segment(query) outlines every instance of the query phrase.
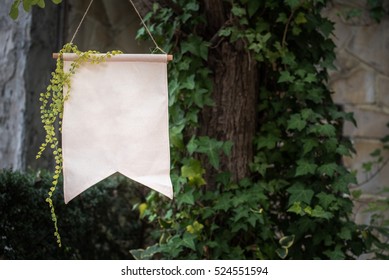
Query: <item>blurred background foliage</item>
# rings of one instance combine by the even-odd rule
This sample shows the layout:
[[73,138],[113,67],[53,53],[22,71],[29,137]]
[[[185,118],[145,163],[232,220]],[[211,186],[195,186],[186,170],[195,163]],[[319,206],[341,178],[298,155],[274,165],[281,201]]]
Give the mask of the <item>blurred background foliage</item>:
[[[63,201],[63,196],[61,192],[57,192],[53,198],[59,220],[59,226],[62,234],[63,248],[59,248],[53,238],[53,227],[48,206],[44,199],[51,184],[52,179],[51,174],[44,172],[35,172],[23,173],[4,170],[0,172],[0,259],[132,259],[128,249],[145,245],[148,225],[139,220],[139,212],[131,210],[133,203],[143,199],[139,186],[121,176],[112,176],[101,183],[81,194],[79,198],[65,205]],[[62,182],[58,183],[62,186]]]

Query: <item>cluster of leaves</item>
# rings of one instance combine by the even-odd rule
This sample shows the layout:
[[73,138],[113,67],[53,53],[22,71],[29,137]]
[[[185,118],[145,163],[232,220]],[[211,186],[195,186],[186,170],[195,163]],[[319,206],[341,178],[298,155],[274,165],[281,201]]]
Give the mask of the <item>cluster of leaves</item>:
[[[19,7],[22,3],[23,9],[27,12],[29,12],[33,6],[37,6],[41,8],[43,8],[46,6],[45,1],[46,0],[14,0],[14,1],[11,7],[9,14],[14,20],[18,18],[19,12]],[[50,0],[55,4],[59,4],[63,1],[61,0]]]
[[71,201],[70,205],[64,205],[62,192],[57,192],[53,198],[56,205],[56,212],[60,217],[59,226],[62,230],[63,247],[59,248],[52,238],[52,224],[43,198],[51,184],[52,174],[45,171],[24,173],[1,170],[0,175],[0,259],[113,259],[127,259],[131,258],[128,252],[129,248],[136,248],[144,245],[147,230],[147,225],[139,219],[138,213],[131,210],[132,205],[143,198],[142,187],[121,176],[112,176],[108,179],[80,195],[79,199]]
[[[46,201],[49,205],[55,230],[55,234],[59,247],[61,247],[61,238],[59,233],[55,211],[52,199],[52,197],[57,188],[58,183],[62,170],[62,150],[59,140],[61,131],[64,106],[65,101],[69,98],[71,89],[71,77],[82,64],[87,63],[97,64],[102,62],[114,55],[121,53],[120,51],[114,51],[99,55],[97,51],[91,51],[81,52],[73,43],[68,43],[63,46],[59,53],[55,71],[51,73],[50,83],[47,87],[46,92],[40,94],[41,107],[40,108],[42,123],[46,133],[45,141],[41,145],[36,158],[39,159],[47,147],[52,149],[56,165],[52,183]],[[64,68],[63,53],[73,53],[77,56],[66,71]]]
[[[331,94],[326,85],[327,69],[332,67],[334,56],[334,44],[329,37],[334,25],[320,15],[320,8],[325,1],[285,1],[286,5],[265,4],[269,16],[262,16],[255,28],[250,28],[247,18],[240,22],[240,27],[246,30],[245,34],[237,36],[245,36],[250,43],[249,47],[255,54],[258,61],[262,62],[262,72],[266,77],[265,85],[261,88],[259,111],[262,123],[255,141],[257,151],[252,168],[266,189],[269,198],[272,202],[268,211],[272,221],[278,221],[275,225],[275,231],[295,236],[293,256],[297,258],[329,258],[333,259],[351,257],[350,253],[358,256],[363,250],[362,235],[358,227],[348,219],[353,206],[349,196],[348,184],[355,182],[355,177],[344,168],[340,161],[341,156],[349,156],[352,149],[351,143],[340,135],[343,121],[354,121],[351,115],[340,111],[331,99]],[[276,11],[279,15],[271,17],[269,11]],[[239,6],[234,13],[244,13]],[[276,23],[268,24],[275,18]]]
[[[132,254],[137,258],[234,259],[266,258],[319,259],[337,259],[354,258],[368,249],[364,239],[368,233],[349,219],[353,205],[347,185],[355,182],[355,176],[346,170],[341,163],[341,156],[350,156],[353,151],[351,143],[340,135],[343,121],[354,121],[352,115],[342,112],[333,102],[326,83],[328,76],[326,70],[333,67],[334,53],[334,44],[329,37],[334,25],[320,14],[320,9],[326,5],[325,0],[307,1],[290,0],[284,1],[259,1],[237,0],[225,4],[230,10],[229,20],[219,32],[219,38],[230,42],[243,41],[249,54],[258,62],[260,73],[259,77],[260,85],[258,108],[259,128],[254,141],[256,152],[251,167],[252,175],[238,182],[231,181],[231,174],[219,169],[219,157],[223,154],[228,155],[232,144],[197,135],[198,116],[203,106],[212,106],[210,95],[212,84],[207,58],[210,43],[197,31],[207,24],[202,6],[196,1],[177,1],[180,11],[154,5],[151,28],[165,48],[175,54],[175,61],[169,67],[169,85],[172,157],[172,178],[175,189],[175,202],[168,202],[154,193],[150,194],[145,203],[141,203],[142,217],[150,222],[158,222],[158,228],[154,234],[159,242],[145,249],[133,250]],[[204,159],[208,161],[217,179],[211,186],[205,179]]]

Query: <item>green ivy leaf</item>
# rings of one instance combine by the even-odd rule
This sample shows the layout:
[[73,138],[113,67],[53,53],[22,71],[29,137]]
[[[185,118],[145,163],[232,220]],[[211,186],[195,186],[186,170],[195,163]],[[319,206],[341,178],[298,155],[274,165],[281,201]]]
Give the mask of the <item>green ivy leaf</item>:
[[234,144],[230,141],[227,141],[223,143],[222,148],[223,151],[226,156],[230,156],[233,145]]
[[200,161],[194,159],[190,159],[186,164],[181,167],[181,176],[188,178],[188,179],[190,183],[198,186],[205,185],[206,183],[202,175],[206,172],[205,171],[202,167]]
[[362,190],[353,190],[351,193],[354,199],[359,199],[362,195],[363,194]]
[[351,173],[346,173],[336,178],[335,182],[333,184],[333,188],[336,192],[337,191],[344,193],[349,193],[349,188],[348,188],[350,184],[357,184],[356,176]]
[[294,21],[297,25],[301,25],[302,24],[307,23],[307,20],[304,13],[303,12],[299,12],[295,18]]
[[130,250],[131,255],[133,256],[135,260],[147,260],[151,259],[153,255],[159,252],[160,252],[160,248],[158,244],[155,244],[155,245],[145,248],[147,249],[142,249]]
[[287,257],[288,253],[288,249],[286,248],[278,248],[276,251],[277,255],[282,259],[285,259]]
[[295,237],[295,235],[288,235],[290,236],[285,236],[281,238],[280,237],[279,243],[281,246],[281,247],[285,248],[289,248],[293,245]]
[[194,137],[192,137],[190,141],[189,141],[187,145],[187,149],[190,155],[191,155],[197,150],[198,146],[196,142]]
[[319,198],[319,202],[321,206],[325,209],[327,209],[332,203],[337,201],[337,198],[332,194],[327,194],[323,192],[321,192],[315,196]]
[[193,187],[187,187],[183,190],[185,191],[177,197],[178,204],[179,208],[182,204],[194,205],[195,204],[194,189]]
[[300,4],[300,0],[285,0],[286,4],[288,5],[293,9],[297,8]]
[[304,145],[303,143],[303,155],[305,155],[310,152],[315,148],[319,146],[318,140],[314,139],[310,139],[312,138],[308,139],[307,139],[303,141]]
[[326,19],[323,19],[320,25],[319,24],[319,29],[323,34],[326,37],[328,37],[332,32],[334,28],[334,23]]
[[[279,13],[276,22],[280,22],[281,23],[286,24],[288,20],[288,16],[284,13]],[[252,2],[260,2],[258,1],[249,1]]]
[[257,12],[260,7],[260,1],[248,1],[248,5],[247,9],[248,11],[249,17],[251,17]]
[[304,82],[308,83],[312,83],[317,81],[316,74],[310,73],[304,78]]
[[316,113],[310,108],[306,108],[302,110],[301,111],[301,116],[304,120],[315,121],[321,117],[322,116]]
[[314,103],[318,104],[322,103],[323,99],[324,99],[324,95],[321,89],[313,89],[309,91],[305,96],[306,99],[309,100],[313,101]]
[[342,227],[341,231],[338,234],[339,237],[344,240],[351,240],[352,238],[352,233],[350,229],[351,228],[346,227]]
[[216,201],[216,203],[214,207],[215,210],[219,210],[228,211],[232,206],[232,201],[233,199],[231,193],[224,193],[220,195],[219,195]]
[[245,9],[242,8],[237,6],[233,6],[231,10],[232,14],[238,17],[241,17],[245,15],[246,13]]
[[45,6],[45,1],[43,0],[38,0],[36,4],[41,8],[44,8]]
[[336,152],[337,153],[340,155],[345,156],[351,156],[350,150],[345,146],[345,145],[341,144],[337,147]]
[[328,163],[330,164],[326,164],[319,166],[317,170],[320,175],[324,174],[325,175],[330,176],[328,177],[333,177],[336,171],[337,171],[338,165],[335,163]]
[[183,136],[182,132],[185,126],[186,125],[182,124],[180,125],[171,127],[169,132],[170,143],[171,143],[173,147],[175,147],[179,149],[184,149]]
[[216,169],[220,168],[219,167],[219,154],[221,150],[223,147],[223,142],[212,139],[206,136],[202,137],[201,136],[197,142],[196,142],[198,146],[197,152],[202,153],[207,154],[210,164]]
[[205,60],[207,60],[208,56],[208,51],[209,43],[208,43],[204,41],[198,36],[191,34],[188,38],[188,39],[181,43],[181,51],[183,54],[187,52],[189,52],[195,55],[200,57]]
[[33,0],[23,0],[22,3],[23,9],[27,12],[29,12],[33,4]]
[[295,203],[296,202],[305,202],[306,204],[310,204],[314,194],[314,191],[306,188],[305,186],[299,183],[296,183],[291,187],[287,189],[287,192],[291,194],[289,198],[289,205],[291,205]]
[[342,250],[342,246],[338,244],[334,250],[328,250],[324,251],[324,254],[330,258],[332,260],[341,260],[345,259],[345,256]]
[[295,77],[291,75],[289,71],[281,71],[280,76],[277,82],[279,83],[288,82],[292,83],[295,79]]
[[331,137],[335,137],[336,135],[336,129],[333,125],[329,124],[320,124],[313,126],[310,130],[311,134],[312,132],[321,136]]
[[15,1],[14,1],[12,5],[9,13],[10,17],[14,20],[16,20],[19,14],[19,8],[21,1],[22,0],[17,0]]
[[279,139],[274,135],[273,134],[269,134],[269,135],[259,137],[259,139],[257,139],[256,146],[257,144],[257,149],[261,149],[264,148],[269,149],[273,149],[275,148],[277,143]]
[[379,148],[376,149],[372,152],[370,154],[371,157],[379,157],[381,154],[381,149],[377,149]]
[[230,27],[226,27],[224,28],[223,28],[218,32],[219,36],[224,37],[229,37],[234,30],[234,29]]
[[289,212],[295,213],[299,215],[305,215],[305,213],[302,208],[301,206],[301,202],[299,201],[295,201],[297,202],[293,202],[292,206],[286,211]]
[[300,131],[304,129],[306,127],[307,123],[304,119],[302,119],[300,114],[293,114],[288,121],[287,129],[290,130],[296,129],[296,130]]
[[325,211],[321,206],[317,205],[316,205],[312,211],[310,215],[313,217],[318,218],[323,218],[328,220],[329,219],[333,217],[333,214],[330,212]]
[[309,174],[314,174],[317,168],[317,165],[308,161],[304,159],[302,159],[297,161],[297,166],[295,176],[301,176]]
[[192,11],[198,11],[199,9],[199,4],[195,2],[191,2],[186,5],[185,6],[185,10]]
[[183,246],[184,246],[193,250],[196,251],[195,241],[196,237],[196,235],[191,234],[187,232],[185,232],[183,236],[182,242]]
[[189,76],[188,76],[186,80],[183,83],[181,87],[185,89],[193,90],[195,87],[195,75],[193,74]]

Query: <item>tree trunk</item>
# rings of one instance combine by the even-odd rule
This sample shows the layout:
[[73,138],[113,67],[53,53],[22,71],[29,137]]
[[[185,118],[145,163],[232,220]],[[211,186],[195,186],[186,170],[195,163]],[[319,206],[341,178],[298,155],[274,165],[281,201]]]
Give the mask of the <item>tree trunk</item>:
[[213,71],[214,75],[213,94],[213,99],[216,105],[214,107],[206,108],[203,112],[202,130],[204,134],[219,140],[230,140],[233,144],[231,155],[222,159],[221,164],[223,169],[231,172],[233,179],[239,180],[247,176],[249,172],[249,164],[253,158],[253,145],[252,141],[255,134],[256,121],[257,71],[256,63],[250,59],[249,54],[243,49],[243,42],[239,42],[233,46],[230,42],[222,42],[217,49],[212,50],[209,55],[209,65]]
[[[253,158],[253,145],[252,140],[255,134],[256,124],[256,104],[258,88],[258,72],[255,60],[250,58],[250,54],[245,49],[245,42],[239,41],[235,43],[230,43],[227,38],[223,40],[215,35],[218,31],[226,22],[229,18],[230,14],[230,8],[229,4],[222,0],[205,0],[201,3],[207,19],[207,24],[203,35],[210,40],[214,41],[215,38],[221,40],[211,47],[209,53],[208,65],[213,72],[213,91],[212,96],[215,103],[215,107],[208,107],[203,110],[200,133],[221,140],[229,140],[233,142],[233,146],[231,156],[222,158],[221,163],[222,169],[231,172],[233,179],[238,180],[243,178],[249,174],[249,164]],[[152,6],[153,0],[135,0],[134,3],[140,9],[144,15],[147,8]],[[178,7],[172,7],[171,0],[158,1],[162,5],[171,6],[176,12]],[[212,181],[210,171],[206,178]]]
[[[216,105],[203,111],[202,129],[204,134],[222,140],[229,140],[233,142],[233,146],[231,156],[223,158],[221,166],[232,174],[233,179],[238,180],[247,176],[249,172],[249,164],[253,158],[253,145],[252,141],[255,134],[256,124],[256,109],[258,72],[255,60],[250,59],[250,55],[245,49],[245,42],[239,41],[232,43],[225,39],[219,38],[219,42],[215,43],[215,47],[211,47],[209,54],[209,65],[214,74],[213,93],[213,99]],[[225,7],[225,1],[219,0],[213,1],[204,1],[204,6],[208,24],[206,32],[209,38],[217,38],[217,33],[223,26],[229,18],[229,11],[230,7]]]

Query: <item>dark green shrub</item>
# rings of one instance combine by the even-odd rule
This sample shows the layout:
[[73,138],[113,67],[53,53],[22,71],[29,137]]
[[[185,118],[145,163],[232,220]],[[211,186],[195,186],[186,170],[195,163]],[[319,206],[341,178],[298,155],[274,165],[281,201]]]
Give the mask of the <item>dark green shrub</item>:
[[132,210],[132,205],[140,201],[142,194],[140,188],[122,177],[113,176],[86,191],[67,205],[63,202],[62,192],[58,192],[54,197],[58,219],[58,223],[63,242],[63,248],[58,248],[53,235],[53,226],[49,209],[45,199],[52,180],[51,175],[45,172],[31,173],[26,174],[2,170],[0,176],[0,259],[130,259],[129,249],[143,247],[145,226],[139,221],[139,213]]

